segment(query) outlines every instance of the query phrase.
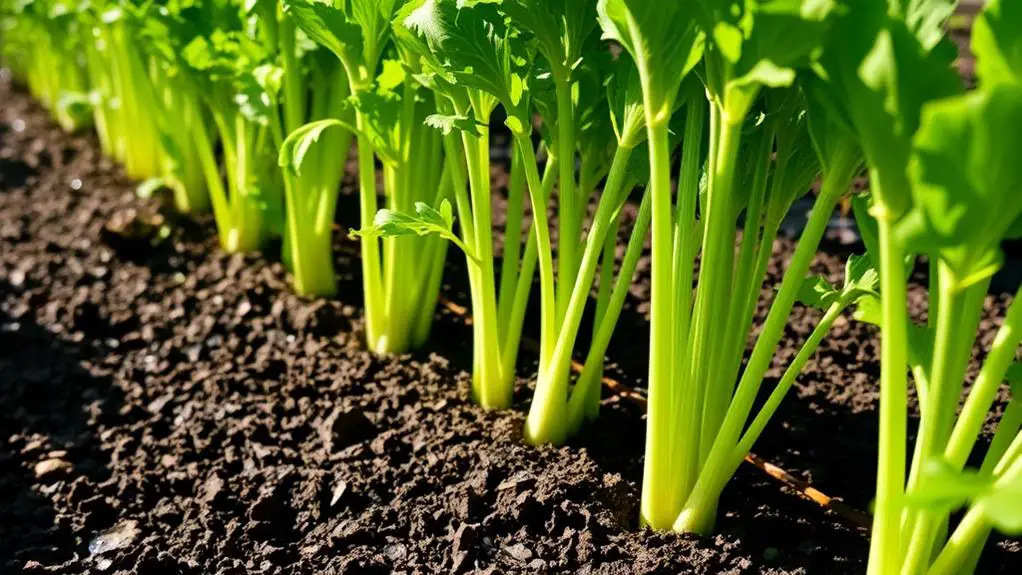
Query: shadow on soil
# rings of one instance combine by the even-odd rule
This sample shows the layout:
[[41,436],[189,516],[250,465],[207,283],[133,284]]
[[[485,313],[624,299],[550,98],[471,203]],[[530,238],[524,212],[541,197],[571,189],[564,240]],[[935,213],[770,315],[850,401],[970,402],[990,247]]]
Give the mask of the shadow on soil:
[[[34,322],[31,311],[12,314],[7,305],[12,289],[6,282],[0,288],[0,371],[0,501],[0,557],[5,561],[0,566],[19,570],[27,561],[36,560],[49,564],[58,563],[88,550],[72,534],[74,530],[106,528],[115,518],[114,508],[93,494],[93,486],[109,479],[108,457],[101,453],[95,425],[98,417],[114,415],[124,400],[109,377],[94,375],[84,365],[92,354],[82,346],[51,333]],[[83,525],[73,525],[54,511],[48,496],[60,489],[62,483],[71,483],[72,501],[87,512]]]

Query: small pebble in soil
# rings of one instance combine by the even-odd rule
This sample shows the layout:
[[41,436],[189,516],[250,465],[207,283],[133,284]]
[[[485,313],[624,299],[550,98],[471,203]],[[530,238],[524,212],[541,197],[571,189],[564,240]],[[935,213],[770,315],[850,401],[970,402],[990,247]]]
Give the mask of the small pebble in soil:
[[39,462],[35,465],[34,470],[36,477],[41,479],[51,477],[67,471],[71,469],[71,464],[59,458],[50,458]]
[[25,280],[25,270],[18,268],[10,272],[8,276],[8,282],[10,286],[15,287],[21,287]]
[[339,481],[333,488],[331,500],[330,505],[332,507],[337,504],[340,499],[347,492],[348,484],[344,481]]
[[514,559],[520,562],[524,562],[529,561],[532,557],[532,551],[524,545],[520,543],[518,543],[505,548],[504,551]]
[[388,545],[384,549],[384,553],[386,557],[392,561],[399,561],[403,559],[407,556],[407,548],[402,544],[397,543]]
[[139,533],[137,521],[133,520],[126,520],[119,523],[113,527],[103,532],[91,541],[88,546],[89,550],[92,555],[101,555],[108,552],[122,549],[131,545]]
[[70,185],[71,189],[75,191],[80,191],[83,186],[81,179],[77,178],[75,178],[71,180]]
[[16,132],[23,132],[26,126],[24,121],[19,118],[12,121],[11,128]]

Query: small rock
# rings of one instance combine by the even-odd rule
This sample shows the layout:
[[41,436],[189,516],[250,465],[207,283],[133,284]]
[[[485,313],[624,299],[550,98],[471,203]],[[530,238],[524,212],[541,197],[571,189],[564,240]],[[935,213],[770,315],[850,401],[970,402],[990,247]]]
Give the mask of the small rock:
[[20,454],[25,455],[44,448],[46,444],[46,440],[41,438],[37,438],[28,442],[19,452]]
[[67,472],[72,468],[71,464],[59,458],[51,458],[41,461],[35,465],[34,471],[37,478],[42,479],[46,477],[53,476]]
[[407,548],[402,544],[396,543],[388,545],[384,548],[384,555],[392,561],[399,561],[403,559],[407,556]]
[[532,557],[532,551],[520,543],[518,543],[505,548],[504,551],[514,559],[523,563],[530,560]]
[[377,436],[370,442],[369,447],[372,452],[378,456],[382,456],[386,454],[395,452],[400,449],[401,441],[396,433],[392,430],[388,430]]
[[305,558],[313,558],[321,553],[322,553],[322,546],[314,544],[302,547],[300,551],[301,556]]
[[127,547],[132,544],[139,533],[138,524],[136,520],[125,520],[97,536],[89,544],[89,551],[94,555],[100,555],[112,551]]
[[333,488],[330,504],[331,507],[335,506],[347,491],[348,485],[344,480],[337,482]]
[[333,530],[331,533],[331,537],[338,540],[343,540],[351,537],[357,534],[362,530],[362,526],[358,521],[350,520],[343,520]]
[[153,508],[152,515],[163,522],[172,525],[180,519],[181,513],[171,500],[164,498]]
[[267,458],[272,455],[273,451],[272,447],[265,446],[259,443],[252,442],[250,446],[255,457],[260,460],[263,460]]
[[498,492],[514,488],[517,494],[534,487],[536,483],[536,477],[526,472],[520,472],[502,481],[497,487]]
[[468,486],[477,493],[481,494],[487,492],[487,486],[489,478],[489,474],[486,468],[478,471],[471,473],[467,479]]
[[210,474],[204,483],[199,487],[198,494],[199,500],[207,503],[211,503],[215,501],[224,489],[224,480],[215,472]]
[[16,288],[21,286],[25,280],[25,271],[19,268],[12,271],[8,276],[8,284],[11,286]]
[[150,413],[156,414],[160,413],[171,399],[173,398],[173,394],[167,394],[154,400],[148,404],[147,409]]

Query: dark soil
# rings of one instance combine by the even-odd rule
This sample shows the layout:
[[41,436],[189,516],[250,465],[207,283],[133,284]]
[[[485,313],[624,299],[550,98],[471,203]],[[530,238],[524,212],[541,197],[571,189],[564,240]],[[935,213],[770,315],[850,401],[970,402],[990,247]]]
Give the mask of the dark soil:
[[[866,531],[800,497],[750,465],[742,468],[725,493],[715,536],[703,538],[640,531],[636,525],[644,424],[639,406],[608,394],[601,419],[565,448],[529,448],[520,437],[530,390],[521,380],[514,410],[487,413],[469,401],[470,331],[454,313],[439,311],[431,347],[408,357],[373,357],[360,346],[360,279],[351,248],[337,247],[341,295],[332,301],[307,301],[290,294],[282,265],[262,256],[229,256],[218,250],[209,218],[193,223],[159,215],[156,205],[136,199],[133,185],[99,152],[93,136],[65,136],[26,95],[0,84],[0,413],[0,572],[11,573],[253,574],[468,573],[862,573],[868,548]],[[859,509],[867,509],[875,470],[877,347],[872,330],[844,321],[824,344],[756,449],[760,455]],[[640,389],[645,371],[648,262],[644,262],[611,356],[611,374]],[[982,573],[1022,573],[1022,550],[1016,541],[991,543]],[[789,359],[818,316],[801,308],[794,316],[779,357]],[[832,241],[817,261],[818,271],[839,277],[849,248]],[[451,273],[446,297],[464,302],[463,282]],[[987,302],[992,316],[1000,316],[1010,296],[993,294]],[[135,221],[128,236],[103,229],[111,221]],[[793,245],[785,239],[775,246],[779,262]],[[996,325],[985,321],[982,340],[988,344]]]

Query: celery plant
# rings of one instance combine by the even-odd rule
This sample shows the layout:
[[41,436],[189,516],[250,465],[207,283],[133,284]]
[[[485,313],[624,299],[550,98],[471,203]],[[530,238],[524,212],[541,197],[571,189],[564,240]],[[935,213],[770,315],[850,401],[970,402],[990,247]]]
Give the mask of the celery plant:
[[129,176],[147,181],[140,190],[163,184],[173,189],[175,206],[182,213],[205,211],[209,204],[199,163],[192,149],[187,133],[203,120],[196,93],[177,80],[161,54],[167,50],[165,34],[161,34],[161,17],[174,9],[173,5],[157,12],[152,6],[121,2],[103,2],[76,4],[60,1],[38,1],[21,6],[14,33],[15,41],[21,36],[23,54],[31,64],[25,69],[29,86],[40,100],[52,109],[56,119],[67,131],[92,122],[96,127],[103,150],[121,162]]
[[[596,42],[596,2],[591,0],[561,0],[554,2],[508,0],[483,6],[461,3],[452,18],[481,18],[483,28],[503,17],[504,30],[506,57],[524,64],[504,79],[494,78],[484,89],[506,109],[514,140],[512,202],[498,304],[498,336],[506,332],[515,301],[510,297],[519,277],[531,279],[531,266],[517,276],[520,191],[516,186],[527,183],[536,221],[526,250],[536,249],[541,291],[539,368],[535,394],[525,432],[529,442],[561,442],[586,419],[596,416],[603,357],[638,256],[627,259],[615,283],[613,271],[618,214],[632,187],[646,181],[645,154],[632,154],[645,137],[642,121],[641,96],[633,65],[623,60],[618,81],[629,89],[612,90],[615,118],[603,88],[610,66],[610,54]],[[558,240],[556,263],[544,208],[551,192],[542,184],[528,127],[534,109],[542,120],[542,141],[556,169]],[[569,393],[571,356],[597,267],[602,259],[603,277],[596,307],[595,336],[587,356],[588,367]],[[587,201],[604,175],[607,179],[593,223],[583,241],[582,230]],[[461,32],[485,60],[491,41],[470,38],[474,29]],[[639,243],[647,230],[641,220],[633,231]],[[435,10],[444,17],[445,6]]]
[[832,109],[837,110],[854,132],[869,167],[873,212],[876,219],[877,261],[881,279],[883,333],[881,338],[880,457],[877,480],[876,509],[870,555],[870,574],[899,572],[907,541],[902,526],[905,520],[906,402],[909,329],[906,320],[906,246],[898,240],[897,225],[911,208],[909,180],[906,169],[912,150],[912,137],[919,125],[920,109],[925,100],[959,92],[961,85],[950,68],[950,58],[941,41],[940,20],[915,18],[899,9],[891,10],[884,1],[854,3],[837,21],[820,61],[821,92],[830,95]]
[[[580,150],[578,188],[580,198],[587,199],[601,172],[606,171],[606,180],[589,230],[581,244],[582,253],[575,265],[564,265],[565,253],[558,251],[559,273],[549,299],[568,298],[562,310],[554,304],[556,316],[553,330],[541,334],[540,368],[537,376],[536,389],[526,425],[526,438],[533,443],[561,442],[578,429],[584,420],[594,418],[598,412],[603,359],[637,261],[626,256],[615,282],[613,273],[618,215],[631,190],[637,185],[648,181],[648,156],[644,150],[635,151],[646,138],[641,93],[633,63],[622,58],[608,85],[612,86],[601,106],[588,106],[595,112],[605,114],[604,123],[614,127],[610,134],[602,135],[597,132],[596,121],[590,120],[582,133],[596,140],[589,149]],[[598,264],[601,268],[600,292],[597,298],[593,340],[585,357],[584,368],[573,387],[569,387],[572,355]],[[641,216],[633,229],[630,245],[640,245],[647,232],[649,221]],[[570,233],[573,224],[565,226],[567,220],[582,217],[561,204],[559,210],[560,234]],[[615,143],[608,155],[600,144],[609,138]],[[649,210],[648,194],[644,194],[642,213]],[[585,57],[596,60],[601,54],[590,52]],[[600,170],[601,163],[610,164],[606,170]]]
[[[1017,398],[1010,404],[979,470],[964,469],[999,386],[1010,375],[1022,334],[1017,293],[960,413],[957,407],[991,275],[1001,266],[1000,240],[1022,234],[1022,172],[1013,158],[1020,141],[1015,125],[1022,120],[1022,65],[1017,47],[1022,45],[1022,12],[1016,4],[993,1],[977,21],[973,44],[981,87],[963,96],[948,70],[948,53],[939,28],[932,23],[920,25],[911,12],[882,15],[878,5],[864,43],[874,45],[868,57],[876,62],[879,45],[881,60],[858,84],[849,81],[857,53],[836,48],[827,68],[832,80],[842,74],[839,85],[872,168],[871,205],[857,203],[857,218],[881,266],[880,309],[861,317],[881,325],[882,353],[880,463],[869,573],[938,574],[971,572],[992,527],[1011,533],[1022,531],[1022,467]],[[929,325],[916,327],[906,315],[906,264],[923,254],[931,261]],[[920,400],[921,420],[910,468],[906,470],[905,366],[909,364]],[[851,13],[842,31],[862,36],[863,13]],[[963,505],[968,511],[949,536],[950,512]],[[881,109],[893,119],[877,112],[895,93],[902,107]]]
[[[345,72],[351,95],[349,102],[354,114],[354,123],[335,117],[303,126],[291,134],[280,161],[298,172],[312,143],[330,126],[347,128],[356,135],[358,151],[362,266],[366,316],[366,333],[369,347],[379,353],[399,353],[422,344],[428,334],[440,285],[447,245],[435,238],[384,238],[382,254],[373,221],[377,211],[376,160],[382,160],[388,211],[408,211],[419,202],[434,210],[439,208],[451,180],[441,167],[441,137],[422,124],[435,108],[431,95],[418,89],[415,83],[405,80],[406,73],[418,73],[417,54],[401,51],[398,60],[382,62],[391,42],[391,20],[404,2],[362,0],[333,4],[288,0],[284,5],[298,27],[335,55]],[[326,161],[340,150],[327,148],[320,151]]]
[[[143,185],[162,184],[172,189],[175,208],[182,213],[196,213],[208,211],[210,207],[208,179],[218,175],[208,172],[213,167],[204,165],[200,148],[196,143],[196,132],[208,130],[206,112],[196,85],[188,79],[180,59],[180,52],[184,46],[179,28],[186,25],[182,12],[187,10],[172,4],[161,10],[150,10],[137,16],[140,20],[135,28],[149,58],[148,68],[152,94],[150,114],[155,121],[160,144],[161,175]],[[111,129],[111,111],[100,103],[95,110],[101,139],[105,139]],[[96,58],[96,47],[91,47],[88,58]],[[109,79],[97,78],[100,83],[109,86]],[[117,97],[107,93],[107,98]]]
[[[531,126],[519,40],[507,27],[504,19],[492,6],[472,4],[460,8],[454,0],[419,0],[405,5],[394,22],[401,46],[421,57],[422,72],[415,79],[435,92],[440,113],[429,120],[444,132],[444,149],[469,270],[474,330],[473,389],[476,399],[487,408],[501,408],[510,405],[513,389],[514,369],[533,269],[538,264],[545,282],[553,272],[544,210],[534,210],[534,234],[530,237],[521,258],[521,271],[516,274],[517,262],[505,262],[501,288],[498,293],[494,266],[489,149],[489,118],[498,104],[505,108],[515,143],[517,173],[523,177],[534,206],[543,205],[552,188],[552,177],[541,180],[530,136]],[[514,247],[505,253],[506,260],[517,251],[514,243],[521,220],[522,201],[514,197],[508,212],[509,240]],[[551,174],[556,162],[547,163],[547,175]]]
[[[461,245],[469,257],[476,331],[475,380],[477,398],[488,407],[500,407],[509,402],[517,344],[533,270],[538,265],[541,291],[539,380],[526,430],[530,442],[560,442],[586,418],[595,416],[604,354],[638,258],[649,215],[647,201],[616,282],[613,277],[614,230],[620,208],[632,187],[646,178],[641,153],[632,160],[632,151],[644,138],[638,83],[615,99],[618,145],[609,147],[596,141],[581,146],[575,134],[612,138],[609,104],[600,94],[606,55],[594,42],[594,2],[539,3],[517,0],[497,3],[416,2],[403,11],[404,24],[421,36],[402,35],[406,44],[423,55],[425,73],[417,78],[445,97],[447,114],[432,119],[447,130],[459,129],[468,166],[471,200],[455,189],[464,240]],[[508,223],[499,293],[495,293],[490,238],[488,169],[484,169],[484,126],[496,105],[504,107],[514,142]],[[591,284],[601,257],[604,272],[597,304],[597,320],[584,371],[569,396],[570,359]],[[559,245],[556,275],[546,207],[555,176],[559,186]],[[528,189],[535,219],[518,272],[522,185]],[[586,200],[604,174],[608,178],[593,226],[583,241],[580,235]],[[544,121],[543,140],[551,157],[541,178],[530,130],[534,107]],[[460,172],[462,150],[450,139],[446,150],[452,173]],[[581,94],[582,82],[597,89]],[[532,52],[543,56],[529,62]],[[576,174],[576,154],[581,161]]]
[[[792,86],[797,70],[808,68],[833,12],[832,2],[700,2],[666,9],[652,1],[602,0],[599,8],[605,34],[621,43],[636,62],[642,86],[651,159],[653,206],[653,278],[648,428],[641,514],[643,522],[658,529],[706,532],[712,527],[719,493],[835,317],[861,294],[859,277],[850,277],[848,286],[828,298],[836,305],[809,339],[770,401],[743,435],[749,414],[832,210],[858,171],[859,157],[855,144],[839,134],[827,110],[807,114],[801,90]],[[825,183],[738,385],[734,387],[773,242],[782,217],[822,167]],[[687,107],[676,208],[672,208],[667,123],[683,77],[702,53],[704,59],[698,69],[710,106],[695,89],[685,94]],[[708,117],[710,150],[705,161],[705,194],[700,190],[701,142]],[[745,220],[741,242],[736,250],[738,218]],[[696,253],[701,253],[698,278],[693,270]],[[697,279],[694,295],[689,287]]]
[[[600,1],[600,23],[606,36],[621,43],[636,63],[642,91],[650,160],[650,190],[652,209],[652,257],[655,263],[652,270],[650,366],[648,429],[641,516],[643,522],[657,528],[670,527],[680,507],[678,467],[655,455],[671,449],[673,431],[665,428],[666,419],[676,417],[672,414],[673,398],[660,395],[669,390],[671,374],[671,358],[676,351],[671,343],[674,332],[674,293],[689,294],[687,289],[674,290],[672,273],[667,262],[672,262],[672,227],[670,173],[669,121],[679,92],[681,78],[692,68],[701,48],[701,39],[690,13],[680,5],[658,6],[653,2]],[[690,169],[684,174],[680,189],[693,192],[684,202],[679,200],[679,220],[695,216],[694,193],[700,177]],[[683,145],[683,153],[689,156],[689,168],[698,165],[702,147],[694,140],[703,134],[701,125],[697,137],[694,129]],[[679,223],[678,238],[690,239],[692,224]],[[701,120],[693,117],[692,124],[701,124]],[[701,110],[701,106],[693,105],[690,110]]]
[[[1016,463],[1020,443],[1017,390],[977,471],[964,469],[999,387],[1004,380],[1017,380],[1016,352],[1022,339],[1021,289],[1015,296],[960,413],[956,413],[990,278],[1003,262],[999,247],[1002,238],[1022,236],[1022,203],[1015,192],[1022,183],[1019,170],[993,170],[1005,164],[1011,146],[1001,147],[1017,138],[1008,127],[1022,115],[1022,88],[992,85],[969,94],[930,102],[923,110],[920,127],[913,140],[908,174],[911,184],[908,211],[896,222],[892,243],[911,259],[921,254],[934,260],[936,273],[929,311],[933,325],[915,326],[903,312],[887,316],[875,305],[859,318],[881,325],[882,335],[889,334],[892,321],[905,326],[905,350],[920,400],[921,420],[903,500],[900,537],[904,552],[894,557],[879,556],[870,562],[877,570],[897,568],[903,573],[958,573],[972,570],[992,526],[1013,534],[1021,529],[1019,508],[1004,504],[1022,490],[1022,469]],[[871,207],[857,203],[857,217],[863,227],[879,227],[875,196]],[[948,539],[947,535],[950,511],[965,504],[970,510]],[[904,444],[908,438],[898,434],[890,439]],[[870,247],[882,255],[885,249],[881,243]]]
[[[193,131],[193,144],[202,162],[222,248],[230,252],[258,251],[271,236],[282,232],[282,179],[276,169],[276,152],[283,140],[280,116],[280,96],[283,72],[275,63],[276,45],[264,19],[261,29],[259,17],[233,4],[219,5],[209,3],[190,16],[181,32],[187,39],[181,50],[184,77],[193,82],[207,109],[216,133],[215,140],[211,130],[197,129]],[[217,138],[223,151],[227,185],[221,180],[215,163],[214,146]]]
[[[292,17],[285,13],[285,5],[267,1],[258,11],[266,29],[271,32],[269,41],[275,46],[282,72],[281,91],[283,109],[280,118],[282,134],[288,136],[280,145],[278,162],[282,167],[290,164],[291,170],[283,174],[286,210],[284,245],[284,259],[293,273],[295,290],[302,295],[334,295],[336,288],[332,251],[333,223],[340,183],[351,138],[350,130],[332,130],[322,136],[322,145],[314,149],[304,148],[295,162],[294,146],[309,121],[322,122],[338,117],[346,119],[352,115],[346,108],[350,90],[345,70],[327,50],[320,48],[312,50],[302,44],[298,26]],[[313,137],[321,137],[317,131]]]

